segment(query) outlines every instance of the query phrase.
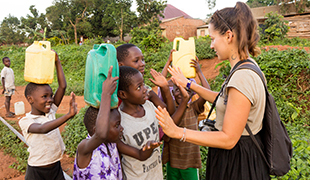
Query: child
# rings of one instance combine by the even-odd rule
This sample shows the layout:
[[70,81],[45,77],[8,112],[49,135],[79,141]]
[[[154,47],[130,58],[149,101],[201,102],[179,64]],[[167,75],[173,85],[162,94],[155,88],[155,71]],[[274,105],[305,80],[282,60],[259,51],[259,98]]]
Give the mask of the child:
[[[192,144],[187,142],[183,142],[178,139],[168,138],[164,138],[163,159],[163,164],[167,164],[167,180],[177,180],[181,179],[186,180],[199,180],[198,168],[202,168],[201,167],[200,149],[198,145]],[[188,89],[188,92],[182,87],[174,85],[173,91],[172,91],[175,101],[178,106],[177,110],[172,116],[173,119],[176,125],[189,129],[198,130],[198,115],[204,111],[204,105],[206,101],[202,98],[198,98],[198,99],[190,103],[188,103],[194,93]],[[201,82],[204,87],[209,88],[209,86],[200,69],[199,64],[197,60],[192,60],[191,66],[195,68]]]
[[[123,141],[124,143],[139,149],[143,147],[147,140],[159,141],[158,121],[155,116],[155,111],[156,107],[151,102],[147,100],[147,89],[144,84],[143,76],[138,70],[128,66],[120,66],[120,74],[118,90],[118,97],[123,101],[119,107],[120,114],[122,119],[121,124],[124,128],[123,135]],[[150,158],[143,162],[130,157],[126,155],[123,155],[122,163],[124,172],[128,179],[129,180],[135,180],[139,179],[143,180],[148,179],[156,180],[163,179],[160,147],[154,148],[154,150]]]
[[110,67],[107,78],[102,85],[102,92],[100,108],[98,109],[90,106],[87,110],[84,116],[84,123],[89,134],[87,138],[82,141],[78,146],[74,166],[73,179],[76,180],[89,178],[98,180],[101,179],[108,179],[115,180],[122,179],[123,177],[121,169],[121,164],[117,148],[120,152],[130,156],[144,160],[151,155],[153,148],[159,147],[160,143],[153,143],[149,141],[147,145],[140,151],[136,149],[119,142],[123,132],[123,128],[121,124],[120,114],[118,109],[110,109],[111,96],[115,90],[118,77],[111,77],[112,67]]
[[4,66],[4,67],[1,72],[1,80],[3,88],[2,94],[6,95],[5,96],[5,103],[6,113],[6,117],[13,118],[15,114],[14,113],[10,111],[10,105],[11,97],[14,93],[15,89],[14,80],[14,73],[12,69],[10,68],[11,62],[9,58],[10,57],[5,57],[2,59]]
[[[117,57],[119,64],[119,66],[129,66],[138,70],[139,70],[142,75],[143,76],[145,72],[145,64],[144,57],[141,50],[135,45],[133,44],[124,44],[122,45],[117,47]],[[150,88],[149,87],[148,94],[148,100],[150,101],[157,107],[158,105],[162,107],[162,108],[167,107],[169,114],[173,114],[175,110],[175,105],[172,98],[168,84],[167,87],[165,82],[164,86],[161,82],[163,82],[167,80],[160,79],[156,80],[155,78],[156,83],[157,82],[161,84],[155,84],[159,86],[160,86],[162,93],[163,97],[163,101],[159,98],[155,92]],[[161,75],[156,77],[161,78]],[[151,71],[151,73],[153,72],[155,71]]]
[[19,122],[19,125],[26,140],[29,145],[28,152],[29,150],[28,164],[25,177],[26,180],[42,179],[59,180],[64,178],[60,162],[65,148],[60,132],[58,128],[60,126],[73,117],[74,117],[77,112],[77,106],[75,102],[75,94],[71,92],[70,108],[67,114],[57,119],[55,117],[56,112],[58,107],[61,102],[65,92],[66,86],[66,82],[60,61],[56,52],[55,61],[55,66],[56,66],[58,82],[59,86],[54,96],[51,87],[47,84],[41,84],[29,83],[26,87],[25,92],[25,96],[31,107],[31,112],[26,114]]

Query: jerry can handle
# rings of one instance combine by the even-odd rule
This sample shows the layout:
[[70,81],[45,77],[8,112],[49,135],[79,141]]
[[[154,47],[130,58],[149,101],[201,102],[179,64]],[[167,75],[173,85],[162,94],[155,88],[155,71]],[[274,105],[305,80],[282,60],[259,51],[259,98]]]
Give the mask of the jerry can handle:
[[177,48],[177,42],[181,42],[179,41],[183,40],[183,38],[178,37],[174,39],[173,46],[173,50],[174,48],[177,52],[179,50],[175,48]]
[[108,49],[107,44],[103,43],[101,44],[94,44],[93,49],[101,54],[105,54],[106,53]]
[[49,41],[39,41],[40,45],[40,46],[45,45],[46,45],[46,48],[44,49],[49,50],[51,50],[51,46]]

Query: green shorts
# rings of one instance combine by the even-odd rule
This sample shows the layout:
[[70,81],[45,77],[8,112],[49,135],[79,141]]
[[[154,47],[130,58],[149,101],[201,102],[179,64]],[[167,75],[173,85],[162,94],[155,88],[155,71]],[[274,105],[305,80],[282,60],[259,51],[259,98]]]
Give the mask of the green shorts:
[[199,172],[197,168],[191,168],[183,169],[173,168],[170,166],[170,162],[168,162],[167,165],[167,180],[199,180]]

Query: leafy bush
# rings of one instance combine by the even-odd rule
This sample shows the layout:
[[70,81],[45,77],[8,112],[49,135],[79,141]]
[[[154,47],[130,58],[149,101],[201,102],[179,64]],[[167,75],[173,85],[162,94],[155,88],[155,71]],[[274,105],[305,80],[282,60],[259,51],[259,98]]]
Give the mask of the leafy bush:
[[205,59],[211,59],[215,57],[216,55],[215,51],[214,50],[210,48],[211,40],[212,39],[208,36],[204,36],[204,37],[195,38],[195,43],[196,55],[200,60]]
[[130,35],[132,36],[132,40],[131,38],[130,43],[137,45],[142,51],[143,53],[148,52],[157,52],[164,44],[168,42],[168,40],[166,37],[162,36],[162,32],[160,29],[159,24],[157,21],[153,21],[152,23],[146,26],[137,27],[132,30],[131,29]]
[[62,133],[63,140],[66,146],[66,153],[71,157],[75,155],[77,148],[78,144],[84,139],[86,138],[88,133],[85,126],[84,125],[83,121],[84,117],[84,115],[88,107],[89,106],[85,106],[85,107],[80,109],[79,113],[72,119],[68,121],[67,120],[67,125],[66,125],[64,130]]
[[262,29],[261,37],[264,42],[275,41],[273,40],[283,39],[286,35],[289,29],[288,22],[289,21],[284,20],[282,15],[278,14],[275,12],[269,12],[271,13],[267,13],[265,17],[267,17],[263,25],[264,27],[263,31]]
[[0,146],[3,151],[4,149],[4,153],[8,153],[9,154],[13,157],[16,158],[17,161],[18,162],[11,165],[10,166],[22,172],[25,172],[27,165],[27,161],[29,153],[28,154],[27,148],[23,142],[5,125],[1,122],[0,123]]

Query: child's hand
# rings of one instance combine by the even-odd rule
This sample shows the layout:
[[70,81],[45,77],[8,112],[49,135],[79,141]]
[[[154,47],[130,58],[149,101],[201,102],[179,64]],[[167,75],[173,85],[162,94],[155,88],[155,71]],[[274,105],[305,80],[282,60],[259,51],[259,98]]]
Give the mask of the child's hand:
[[52,49],[50,50],[54,52],[55,52],[55,63],[59,61],[59,57],[56,51]]
[[116,89],[117,81],[120,78],[118,77],[112,77],[112,74],[111,76],[113,67],[112,65],[109,69],[107,79],[103,82],[102,87],[102,93],[107,93],[108,95],[112,95]]
[[152,68],[150,72],[151,74],[154,79],[154,80],[150,78],[149,80],[157,86],[161,87],[168,86],[168,83],[165,77],[160,73],[153,69]]
[[68,113],[70,117],[72,117],[76,115],[77,111],[77,103],[75,101],[75,95],[72,91],[71,93],[70,106],[69,113]]
[[185,88],[181,86],[176,82],[175,82],[174,78],[173,81],[176,85],[180,91],[181,95],[183,98],[182,100],[185,100],[187,104],[188,100],[189,102],[190,96],[188,92]]
[[142,151],[145,151],[150,149],[154,149],[161,145],[163,143],[161,142],[157,142],[152,140],[150,141],[149,141],[143,146]]
[[192,68],[193,67],[194,67],[197,73],[202,71],[201,70],[199,63],[199,60],[197,56],[196,55],[196,59],[191,59],[192,61],[190,63]]
[[173,52],[177,51],[175,49],[171,49],[168,59],[167,64],[168,62],[169,66],[173,59],[172,58],[172,56]]

